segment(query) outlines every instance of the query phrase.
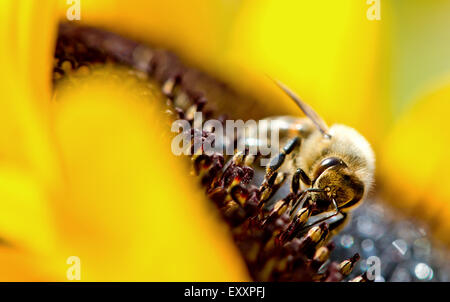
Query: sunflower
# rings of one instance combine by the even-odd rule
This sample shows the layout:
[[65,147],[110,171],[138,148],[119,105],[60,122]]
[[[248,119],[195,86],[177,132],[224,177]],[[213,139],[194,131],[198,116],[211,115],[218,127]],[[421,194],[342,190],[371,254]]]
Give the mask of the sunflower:
[[[157,80],[116,65],[118,59],[101,54],[96,58],[88,58],[84,66],[77,61],[55,59],[55,45],[61,42],[64,56],[69,48],[58,38],[59,22],[64,22],[69,5],[62,1],[6,1],[0,3],[1,77],[0,194],[2,207],[0,222],[2,280],[66,280],[74,258],[80,260],[81,280],[86,281],[245,281],[255,277],[241,246],[236,246],[233,234],[196,179],[189,176],[189,167],[185,159],[173,156],[168,150],[170,144],[169,121],[164,113],[167,96],[162,93]],[[443,122],[450,107],[444,101],[449,93],[446,82],[421,98],[394,119],[387,91],[374,88],[388,86],[379,75],[387,55],[383,50],[386,28],[391,27],[390,7],[385,6],[386,20],[379,24],[365,20],[367,5],[352,1],[332,3],[325,7],[307,2],[293,1],[280,5],[271,0],[258,2],[190,1],[94,1],[82,0],[80,21],[68,22],[75,27],[79,25],[105,29],[133,41],[171,50],[190,66],[194,66],[228,83],[238,94],[230,98],[228,90],[209,88],[218,97],[211,109],[242,118],[256,118],[295,112],[296,107],[256,70],[272,74],[298,91],[330,122],[342,121],[358,129],[371,140],[381,160],[381,168],[378,174],[389,200],[395,200],[400,207],[435,223],[438,235],[449,231],[450,199],[444,171],[448,169],[444,151],[449,145],[448,126]],[[346,273],[358,257],[354,257],[331,269]],[[208,79],[194,77],[195,89],[208,89]],[[332,246],[324,246],[309,256],[318,257]],[[261,279],[266,279],[267,266],[258,269]]]

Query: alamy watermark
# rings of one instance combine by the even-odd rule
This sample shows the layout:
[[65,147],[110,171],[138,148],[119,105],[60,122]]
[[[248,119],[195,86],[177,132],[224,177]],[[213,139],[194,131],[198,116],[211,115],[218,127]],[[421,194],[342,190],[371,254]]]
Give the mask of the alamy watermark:
[[[171,148],[174,155],[185,155],[202,154],[211,155],[215,153],[219,153],[232,156],[237,152],[244,152],[250,155],[261,155],[261,165],[266,166],[269,162],[269,157],[279,152],[279,128],[276,123],[269,120],[261,120],[257,122],[253,120],[249,120],[245,122],[241,120],[227,120],[224,122],[212,119],[208,120],[203,123],[203,116],[201,112],[195,112],[192,124],[186,120],[178,120],[173,123],[171,129],[172,132],[178,133],[172,141]],[[211,133],[207,137],[203,137],[204,131]]]
[[367,5],[371,5],[370,6],[367,11],[367,19],[371,21],[377,20],[381,20],[381,0],[366,0]]
[[69,21],[80,20],[81,20],[81,0],[67,0],[66,4],[71,6],[66,10],[66,16]]
[[67,269],[66,274],[67,279],[71,281],[77,280],[81,280],[81,261],[79,257],[77,256],[71,256],[67,258],[66,263],[71,266]]
[[375,256],[371,256],[367,258],[366,263],[368,268],[366,274],[368,280],[375,281],[379,280],[381,276],[381,261],[379,257]]

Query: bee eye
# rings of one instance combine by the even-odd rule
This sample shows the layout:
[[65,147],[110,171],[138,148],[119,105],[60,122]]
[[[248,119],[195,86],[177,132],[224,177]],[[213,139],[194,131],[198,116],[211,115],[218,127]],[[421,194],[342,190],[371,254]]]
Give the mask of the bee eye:
[[325,159],[319,164],[313,177],[316,179],[327,169],[333,166],[340,165],[347,166],[341,159],[334,157],[330,157]]

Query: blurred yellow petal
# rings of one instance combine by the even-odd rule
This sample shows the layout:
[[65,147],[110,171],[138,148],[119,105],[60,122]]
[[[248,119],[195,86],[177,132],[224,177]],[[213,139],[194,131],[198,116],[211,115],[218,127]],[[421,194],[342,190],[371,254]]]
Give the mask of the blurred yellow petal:
[[12,168],[3,167],[0,171],[0,235],[2,240],[8,245],[15,249],[21,249],[35,253],[49,253],[54,247],[54,234],[51,213],[47,206],[46,195],[41,186],[33,179],[29,175]]
[[49,120],[50,82],[51,66],[57,18],[54,8],[54,1],[11,1],[7,0],[0,3],[0,93],[0,236],[12,250],[35,256],[49,253],[54,247],[52,215],[48,201],[51,196],[55,196],[58,185],[58,162],[51,137]]
[[49,280],[44,271],[40,264],[41,259],[30,257],[29,254],[22,251],[19,251],[8,246],[0,246],[0,265],[1,269],[0,278],[0,282],[23,281],[27,281],[38,282],[43,280]]
[[[228,51],[235,61],[266,73],[283,81],[294,90],[307,102],[313,106],[329,123],[340,122],[354,127],[363,133],[376,146],[385,125],[384,117],[388,116],[386,102],[380,99],[376,87],[379,80],[376,76],[380,59],[380,32],[384,19],[380,21],[368,21],[365,15],[369,7],[365,1],[329,1],[325,3],[320,1],[285,1],[263,0],[261,1],[245,1],[245,6],[240,12],[230,43],[233,47]],[[289,109],[292,115],[300,115],[298,109],[286,98],[279,98],[276,103]]]
[[144,83],[137,82],[124,71],[117,71],[106,69],[104,76],[100,73],[79,81],[75,89],[65,88],[58,89],[55,112],[55,125],[62,156],[67,183],[67,198],[57,201],[54,205],[59,215],[58,231],[69,255],[79,256],[82,262],[83,280],[225,281],[230,280],[240,281],[248,278],[239,253],[234,248],[229,235],[217,221],[219,217],[213,208],[207,209],[204,193],[195,184],[195,179],[189,177],[185,159],[174,158],[170,149],[170,134],[164,120],[163,111],[157,103],[163,100]]
[[446,84],[437,89],[432,90],[414,103],[415,104],[396,124],[384,145],[380,163],[381,173],[380,185],[387,187],[389,191],[389,200],[398,205],[408,213],[426,219],[433,228],[440,234],[442,239],[448,241],[450,228],[450,174],[446,174],[450,169],[450,164],[448,160],[448,151],[450,147],[450,134],[448,130],[448,118],[450,114],[450,85],[447,77]]
[[48,116],[50,93],[50,79],[57,20],[54,1],[24,1],[6,0],[0,2],[0,70],[0,164],[4,163],[13,164],[32,173],[37,179],[47,185],[55,182],[56,170],[56,158],[52,148],[49,129]]

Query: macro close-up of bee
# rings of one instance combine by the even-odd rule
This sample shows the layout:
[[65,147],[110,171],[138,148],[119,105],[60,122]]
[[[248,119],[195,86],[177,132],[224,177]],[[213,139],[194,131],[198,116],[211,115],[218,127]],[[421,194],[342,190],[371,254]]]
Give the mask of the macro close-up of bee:
[[322,294],[358,296],[352,288],[321,291],[322,282],[376,283],[381,282],[450,282],[450,178],[447,151],[450,146],[450,47],[447,29],[450,25],[450,2],[437,0],[430,4],[414,0],[385,1],[219,0],[109,0],[33,1],[2,0],[0,6],[0,197],[0,281],[62,282],[150,282],[138,287],[160,291],[166,299],[185,297],[276,297],[282,301],[284,293],[300,298],[306,291],[323,300]]
[[[278,155],[271,159],[266,168],[266,182],[279,170],[288,156],[290,162],[285,164],[291,171],[292,191],[298,195],[292,202],[290,211],[293,216],[304,207],[313,207],[312,214],[318,215],[308,227],[333,218],[329,228],[333,230],[344,225],[350,210],[356,207],[365,199],[372,188],[374,183],[375,155],[370,145],[364,137],[355,130],[345,125],[335,124],[329,127],[319,115],[293,92],[283,84],[277,81],[278,86],[294,101],[306,116],[306,118],[296,118],[291,116],[271,117],[264,120],[270,121],[280,135],[279,140],[288,142]],[[250,137],[246,139],[254,144],[258,144],[257,129],[247,129]]]

